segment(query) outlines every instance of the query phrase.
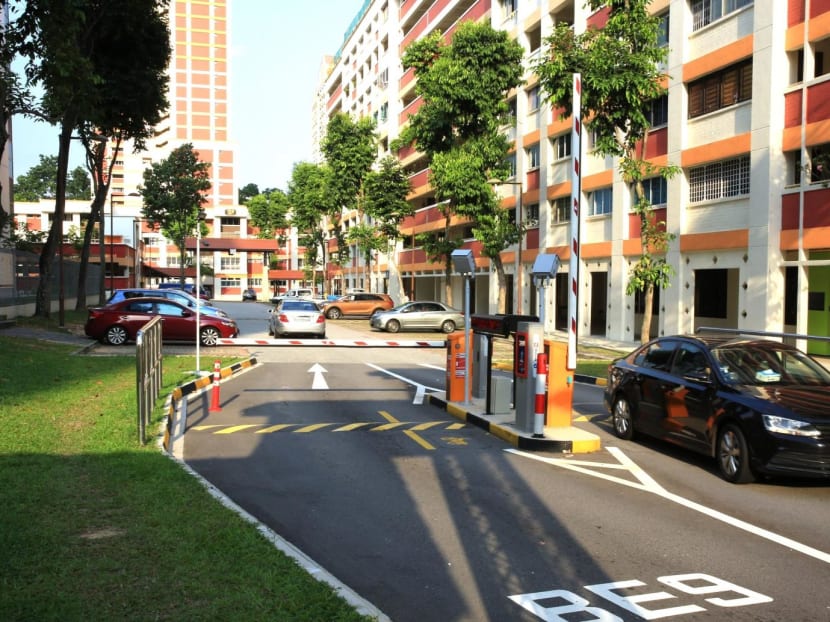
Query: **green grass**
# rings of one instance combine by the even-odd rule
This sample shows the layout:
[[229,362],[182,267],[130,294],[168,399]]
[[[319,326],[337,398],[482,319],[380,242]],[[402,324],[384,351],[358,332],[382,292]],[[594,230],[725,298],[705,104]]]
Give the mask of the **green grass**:
[[[314,579],[260,535],[255,528],[218,502],[175,462],[161,453],[153,441],[142,447],[137,441],[135,385],[135,365],[133,357],[73,357],[73,348],[0,336],[0,550],[0,620],[241,620],[340,621],[365,620],[327,586]],[[163,398],[178,384],[189,378],[196,361],[191,357],[164,358],[164,385],[151,430],[161,421]]]

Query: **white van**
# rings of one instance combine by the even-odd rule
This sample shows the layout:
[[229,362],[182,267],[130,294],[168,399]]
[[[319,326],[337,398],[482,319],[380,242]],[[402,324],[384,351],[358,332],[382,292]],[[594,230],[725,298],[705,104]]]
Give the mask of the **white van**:
[[311,300],[314,298],[314,293],[312,289],[308,288],[298,288],[289,290],[282,294],[278,294],[271,298],[271,303],[276,304],[284,298],[299,298]]

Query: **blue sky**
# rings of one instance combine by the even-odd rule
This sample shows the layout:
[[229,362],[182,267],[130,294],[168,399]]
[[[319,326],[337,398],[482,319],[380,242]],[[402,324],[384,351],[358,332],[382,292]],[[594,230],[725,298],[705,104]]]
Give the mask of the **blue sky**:
[[[314,0],[310,2],[231,0],[231,140],[237,144],[236,178],[240,187],[255,182],[261,190],[276,187],[285,190],[295,162],[309,160],[311,152],[311,105],[323,56],[335,54],[342,43],[345,32],[363,4],[365,0]],[[56,154],[58,128],[16,117],[14,124],[14,177],[21,175],[38,162],[39,155]],[[84,164],[80,146],[73,142],[72,167]]]

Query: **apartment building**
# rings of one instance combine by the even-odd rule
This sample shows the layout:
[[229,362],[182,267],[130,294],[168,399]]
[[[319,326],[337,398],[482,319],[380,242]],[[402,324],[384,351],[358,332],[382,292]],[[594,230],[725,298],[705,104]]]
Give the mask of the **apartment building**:
[[[172,53],[169,69],[169,109],[144,152],[133,153],[132,145],[127,145],[119,155],[113,174],[110,205],[116,214],[140,216],[141,198],[136,191],[143,181],[143,171],[182,144],[191,143],[202,161],[208,162],[211,185],[205,206],[208,234],[200,240],[199,253],[203,264],[209,268],[203,271],[202,283],[219,299],[238,299],[244,289],[253,288],[263,300],[269,298],[278,283],[287,288],[303,278],[302,270],[292,269],[271,270],[272,259],[288,265],[288,258],[293,256],[296,269],[298,253],[287,251],[275,240],[257,239],[246,208],[238,203],[238,187],[235,173],[236,147],[232,140],[230,117],[230,40],[231,0],[174,0],[168,5]],[[144,285],[180,278],[180,259],[178,249],[158,231],[153,231],[145,221],[139,221],[138,243],[142,259],[140,276]],[[186,275],[191,282],[196,276],[194,260],[197,242],[195,237],[187,241]]]
[[[652,126],[646,156],[655,163],[678,165],[683,172],[670,180],[648,179],[645,187],[658,216],[676,236],[667,255],[674,271],[670,287],[657,293],[651,335],[696,331],[701,326],[830,336],[830,106],[830,0],[653,0],[649,9],[662,20],[669,84],[667,97],[651,106]],[[565,330],[570,252],[571,119],[559,119],[540,91],[531,68],[555,24],[564,22],[579,32],[604,24],[607,9],[592,13],[578,0],[372,0],[362,7],[325,83],[328,115],[341,110],[378,119],[382,154],[419,103],[411,72],[402,72],[400,58],[407,45],[437,29],[449,34],[463,20],[484,20],[509,33],[526,48],[526,85],[507,96],[517,122],[507,131],[515,143],[511,157],[516,176],[499,188],[505,209],[521,208],[521,219],[527,230],[522,242],[502,253],[509,272],[508,312],[537,312],[539,297],[529,272],[538,253],[555,253],[562,259],[558,276],[544,297],[546,330]],[[594,156],[590,134],[582,139],[579,312],[579,334],[629,341],[639,339],[643,300],[625,293],[630,266],[640,254],[639,223],[631,211],[633,192],[622,180],[613,159]],[[427,164],[422,154],[404,149],[396,154],[409,172],[416,215],[404,223],[405,242],[377,270],[389,278],[376,282],[414,298],[444,297],[443,266],[432,264],[414,243],[416,233],[445,227],[428,182]],[[474,312],[495,313],[497,288],[486,258],[481,259],[468,222],[453,222],[453,230],[476,255],[478,272],[472,284]],[[830,354],[828,342],[798,340],[801,346],[816,354]],[[453,277],[453,294],[461,301],[462,280]]]

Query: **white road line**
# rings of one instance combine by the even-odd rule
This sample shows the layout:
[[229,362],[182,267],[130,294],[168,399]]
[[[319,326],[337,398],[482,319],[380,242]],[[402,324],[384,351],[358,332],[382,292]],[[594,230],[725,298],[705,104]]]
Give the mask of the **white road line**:
[[434,392],[437,392],[443,390],[438,388],[429,387],[410,379],[390,371],[371,363],[365,363],[370,367],[385,374],[395,378],[415,387],[416,387],[416,394],[412,404],[423,404],[424,395],[427,390]]
[[[505,451],[543,462],[603,479],[655,494],[668,500],[750,533],[814,558],[830,565],[830,553],[819,550],[703,505],[667,491],[641,468],[616,447],[608,447],[607,450],[619,461],[620,465],[575,462],[562,459],[550,458],[514,449],[506,449]],[[623,479],[587,467],[617,469],[622,467],[633,475],[639,483]]]

